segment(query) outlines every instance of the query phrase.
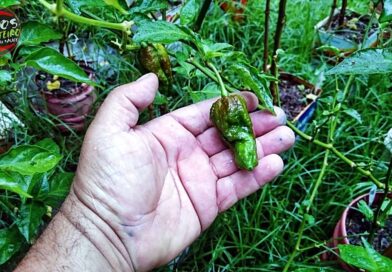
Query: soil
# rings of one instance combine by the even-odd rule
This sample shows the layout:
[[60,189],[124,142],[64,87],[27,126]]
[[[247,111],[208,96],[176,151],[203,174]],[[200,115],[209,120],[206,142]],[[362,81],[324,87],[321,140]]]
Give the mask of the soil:
[[[354,12],[347,10],[343,25],[339,27],[339,13],[333,17],[330,29],[336,34],[338,34],[359,44],[362,43],[364,37],[369,23],[371,19],[369,15],[364,15],[362,16]],[[378,29],[378,25],[374,22],[369,29],[368,37],[375,33]],[[358,21],[354,22],[355,19],[358,19]]]
[[[369,231],[372,223],[366,220],[360,212],[355,210],[350,210],[347,218],[346,225],[347,233],[350,244],[355,245],[362,245],[361,237],[367,238],[367,234]],[[375,233],[373,244],[374,249],[379,252],[383,252],[392,242],[392,216],[389,216],[385,224],[385,227],[377,229]]]
[[308,88],[301,84],[284,79],[281,79],[279,83],[280,97],[281,105],[289,120],[293,120],[307,105],[306,95],[312,93],[312,89]]

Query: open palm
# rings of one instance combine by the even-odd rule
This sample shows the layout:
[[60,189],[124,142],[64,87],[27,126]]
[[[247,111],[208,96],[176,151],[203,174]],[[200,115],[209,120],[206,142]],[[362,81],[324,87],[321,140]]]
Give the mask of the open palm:
[[[171,260],[200,235],[214,220],[218,213],[227,209],[240,199],[250,194],[278,175],[283,170],[283,162],[277,154],[289,148],[294,143],[294,136],[290,129],[284,126],[285,118],[281,110],[277,109],[277,117],[261,112],[251,113],[258,146],[259,166],[252,172],[237,169],[234,163],[232,154],[220,139],[216,129],[212,127],[209,117],[209,110],[213,101],[207,101],[186,107],[153,120],[142,126],[137,125],[138,113],[152,102],[158,86],[156,76],[149,74],[136,82],[120,87],[113,91],[105,101],[89,129],[85,139],[74,185],[73,191],[79,199],[110,226],[116,233],[136,270],[148,270]],[[250,112],[257,108],[257,99],[251,93],[244,93]]]

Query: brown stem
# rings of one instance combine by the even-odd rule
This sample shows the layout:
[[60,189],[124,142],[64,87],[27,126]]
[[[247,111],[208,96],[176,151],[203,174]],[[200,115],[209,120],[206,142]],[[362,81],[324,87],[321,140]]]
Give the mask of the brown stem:
[[347,0],[342,0],[342,4],[341,9],[339,16],[339,26],[342,26],[344,23],[344,19],[346,14],[347,6]]
[[336,7],[337,7],[337,0],[333,0],[333,2],[331,8],[330,14],[326,25],[326,29],[330,29],[333,19]]
[[[273,58],[272,59],[271,72],[273,76],[278,77],[277,58],[276,51],[280,48],[281,42],[281,37],[282,35],[286,17],[286,8],[287,0],[280,0],[279,7],[279,11],[274,40]],[[279,94],[278,83],[274,81],[274,82],[271,83],[271,90],[274,102],[274,104],[278,105],[280,104],[279,99]]]
[[269,43],[268,45],[269,37],[269,30],[270,12],[270,0],[266,0],[265,13],[264,33],[264,46],[263,65],[263,69],[264,73],[266,73],[268,69],[268,65],[269,49]]
[[197,19],[194,26],[193,30],[196,32],[198,32],[200,30],[203,23],[205,17],[212,1],[213,0],[206,0],[204,1]]

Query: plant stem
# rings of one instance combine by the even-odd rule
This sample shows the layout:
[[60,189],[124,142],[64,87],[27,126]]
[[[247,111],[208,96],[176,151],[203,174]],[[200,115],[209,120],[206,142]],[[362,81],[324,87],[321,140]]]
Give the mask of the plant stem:
[[326,29],[329,30],[331,26],[333,19],[334,15],[337,5],[337,0],[333,0],[330,13],[326,26]]
[[342,0],[342,4],[340,13],[339,15],[339,19],[338,23],[340,27],[343,26],[347,8],[347,0]]
[[201,8],[198,16],[194,26],[193,29],[196,33],[197,32],[200,30],[203,23],[205,17],[212,1],[213,0],[204,0],[203,4]]
[[[376,230],[379,226],[379,218],[382,206],[385,200],[388,196],[389,190],[389,180],[391,176],[392,168],[392,155],[391,157],[387,173],[386,178],[384,182],[384,186],[385,186],[383,194],[377,205],[377,207],[373,217],[373,220],[371,228],[369,232],[368,241],[371,245],[373,244],[374,236]],[[388,204],[388,205],[383,213],[383,214],[387,215],[389,211],[392,207],[392,202],[391,200]],[[380,216],[383,217],[383,215]]]
[[[278,78],[278,68],[277,63],[278,59],[277,52],[280,47],[281,43],[281,38],[283,30],[285,24],[286,12],[286,8],[287,0],[280,0],[279,5],[279,11],[275,34],[274,39],[274,45],[272,61],[271,70],[271,74],[277,78]],[[274,104],[279,105],[280,105],[279,90],[278,83],[279,82],[275,81],[271,83],[271,91],[273,98]]]
[[57,14],[61,14],[63,7],[63,0],[56,0],[56,12]]
[[263,65],[263,69],[264,73],[267,73],[268,68],[269,48],[269,31],[270,11],[270,0],[266,0],[265,13],[264,33],[264,46]]
[[128,21],[125,21],[121,23],[113,23],[104,21],[96,20],[77,15],[63,8],[58,13],[57,5],[48,3],[46,0],[38,0],[42,5],[48,9],[57,16],[60,17],[64,17],[74,22],[83,24],[112,29],[119,30],[123,31],[127,33],[130,33],[130,29],[133,23]]
[[218,80],[221,90],[221,96],[224,97],[228,96],[228,93],[225,87],[225,84],[224,84],[219,72],[216,68],[212,63],[208,62],[207,64],[214,72]]

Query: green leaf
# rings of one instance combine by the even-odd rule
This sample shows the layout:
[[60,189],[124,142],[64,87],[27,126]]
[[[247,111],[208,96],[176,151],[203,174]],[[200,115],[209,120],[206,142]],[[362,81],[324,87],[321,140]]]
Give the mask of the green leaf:
[[80,9],[83,7],[96,8],[100,8],[110,6],[118,10],[124,14],[128,12],[123,8],[127,7],[127,3],[123,0],[117,1],[119,0],[67,0],[68,3],[72,10],[77,13],[80,14]]
[[58,40],[62,38],[62,34],[53,29],[53,27],[49,26],[49,25],[31,21],[27,23],[22,26],[23,32],[22,30],[21,36],[19,41],[19,45],[39,45],[40,43],[47,42],[54,40]]
[[141,13],[145,14],[146,13],[158,11],[163,9],[167,9],[169,6],[166,0],[144,0],[140,5],[133,8],[132,8],[130,12],[133,13]]
[[212,82],[213,83],[209,83],[206,85],[204,87],[201,91],[192,91],[190,92],[190,96],[194,104],[202,101],[220,96],[220,89],[218,85],[216,83]]
[[26,197],[29,198],[32,196],[27,193],[27,186],[23,176],[19,175],[20,174],[9,172],[11,173],[4,171],[0,171],[0,189],[7,190],[15,193],[22,197]]
[[360,246],[348,245],[340,245],[338,246],[340,254],[341,259],[347,263],[370,272],[382,272],[389,271],[392,266],[392,261],[388,258],[383,256],[377,252],[368,245],[365,244],[366,248]]
[[65,198],[68,194],[75,174],[66,172],[64,173],[59,173],[55,175],[48,179],[47,177],[43,177],[40,190],[38,194],[35,199],[40,200],[47,205],[54,207],[58,207],[59,205]]
[[29,55],[26,59],[26,65],[30,66],[42,71],[68,79],[72,81],[79,82],[83,82],[92,85],[97,85],[92,81],[91,81],[84,71],[77,64],[71,60],[67,58],[55,50],[51,48],[43,48]]
[[24,204],[20,207],[19,212],[18,218],[15,223],[18,227],[20,232],[25,238],[30,244],[35,237],[38,231],[39,226],[41,225],[43,216],[46,212],[46,208],[43,204],[39,202],[34,201],[29,204]]
[[201,44],[204,55],[204,56],[206,59],[210,59],[223,56],[225,55],[225,53],[221,51],[224,51],[228,49],[232,49],[233,47],[232,45],[225,43],[217,43],[213,41],[205,40],[203,40]]
[[32,175],[36,173],[43,173],[48,171],[54,168],[62,158],[57,145],[50,139],[46,139],[34,145],[25,145],[12,148],[10,151],[0,157],[0,170],[10,171],[14,171],[19,173],[23,175]]
[[112,6],[113,7],[119,11],[124,14],[127,14],[127,12],[124,8],[123,6],[125,2],[124,1],[112,0],[103,0],[108,6]]
[[241,88],[249,89],[256,94],[262,107],[272,113],[274,113],[273,101],[271,97],[270,93],[267,87],[264,79],[258,75],[259,72],[254,70],[250,67],[247,67],[246,65],[238,63],[231,66],[230,69],[240,81]]
[[136,34],[134,37],[134,41],[139,43],[144,42],[148,42],[163,43],[167,44],[175,42],[181,40],[187,41],[192,39],[192,36],[187,33],[181,29],[177,25],[164,21],[156,21],[152,22],[146,22],[140,25]]
[[12,80],[12,75],[9,71],[5,70],[0,70],[0,86],[3,86],[8,82]]
[[343,74],[383,74],[392,72],[392,51],[385,49],[376,49],[372,48],[358,51],[349,57],[345,59],[339,64],[327,72],[326,75]]
[[384,0],[383,9],[383,10],[380,16],[379,21],[380,23],[384,23],[387,22],[392,21],[392,0]]
[[22,244],[23,239],[17,227],[15,226],[11,228],[1,229],[0,230],[0,265],[4,264],[7,261],[17,252],[18,252]]
[[4,8],[15,5],[19,5],[20,3],[20,1],[14,0],[1,0],[0,3],[0,8]]
[[373,219],[374,214],[373,211],[364,200],[362,200],[358,202],[358,209],[364,216],[370,223]]
[[384,140],[384,144],[391,154],[392,154],[392,127],[388,132]]
[[198,16],[201,7],[202,1],[200,0],[187,0],[183,6],[182,6],[180,14],[180,24],[190,26],[194,24]]
[[345,109],[343,112],[353,118],[359,123],[362,124],[362,119],[360,114],[359,114],[357,110],[350,108],[349,109]]

